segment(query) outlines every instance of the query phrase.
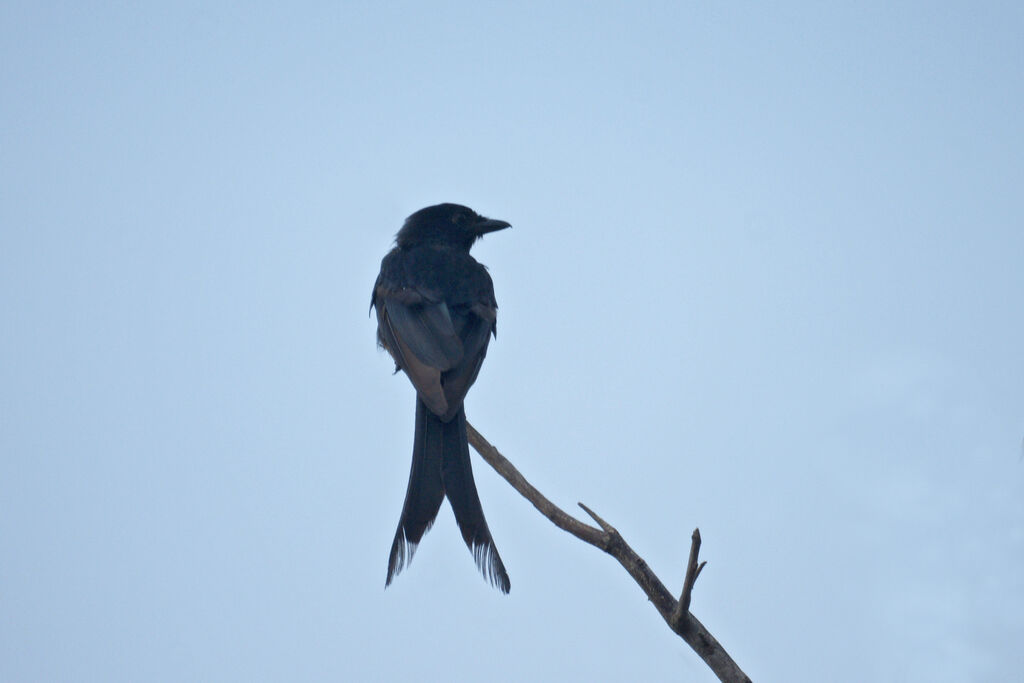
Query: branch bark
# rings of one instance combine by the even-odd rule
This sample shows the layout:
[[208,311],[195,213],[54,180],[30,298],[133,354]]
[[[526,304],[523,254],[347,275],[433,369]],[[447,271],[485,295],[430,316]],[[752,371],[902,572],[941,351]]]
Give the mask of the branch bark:
[[721,645],[689,610],[691,595],[695,581],[706,563],[698,561],[701,538],[698,530],[693,531],[689,558],[680,600],[676,600],[647,564],[627,543],[615,528],[582,503],[577,503],[598,524],[597,528],[581,522],[556,506],[527,481],[519,471],[468,422],[467,433],[470,444],[490,465],[545,516],[557,526],[583,541],[600,549],[615,558],[633,578],[645,593],[671,629],[685,641],[704,661],[720,680],[727,683],[751,683],[749,679]]

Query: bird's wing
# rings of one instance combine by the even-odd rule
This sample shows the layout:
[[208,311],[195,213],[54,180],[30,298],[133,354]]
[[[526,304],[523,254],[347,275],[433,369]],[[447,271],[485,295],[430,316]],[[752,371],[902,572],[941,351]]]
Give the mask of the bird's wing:
[[[490,278],[486,270],[468,255],[430,249],[405,252],[394,250],[385,258],[371,298],[371,304],[377,311],[379,342],[390,352],[396,363],[407,375],[430,411],[447,422],[455,416],[479,371],[495,328],[497,307]],[[412,270],[418,271],[417,278],[409,277]]]
[[442,419],[448,420],[455,414],[462,403],[469,389],[475,381],[486,354],[489,342],[494,330],[496,318],[496,308],[487,303],[478,303],[465,308],[456,308],[453,316],[463,348],[463,356],[459,363],[443,374],[443,389],[448,408]]
[[391,289],[379,282],[374,293],[373,302],[378,318],[378,337],[382,345],[390,352],[396,363],[408,376],[427,407],[438,416],[449,412],[449,405],[442,387],[441,374],[459,363],[463,358],[462,343],[455,331],[447,305],[442,301],[432,301],[421,293],[411,288]]
[[405,289],[396,293],[385,293],[382,299],[393,331],[409,348],[421,362],[444,372],[460,362],[463,355],[463,346],[454,328],[449,309],[444,301],[433,301],[414,289]]

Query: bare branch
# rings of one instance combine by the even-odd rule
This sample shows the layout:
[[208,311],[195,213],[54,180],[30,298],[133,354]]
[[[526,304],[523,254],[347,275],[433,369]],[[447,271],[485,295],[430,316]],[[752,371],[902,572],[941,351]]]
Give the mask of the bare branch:
[[467,422],[467,433],[469,442],[486,461],[522,495],[526,498],[545,516],[557,526],[565,531],[590,544],[603,549],[605,541],[601,530],[589,526],[567,514],[549,500],[527,481],[519,471],[493,446],[482,437],[472,425]]
[[689,612],[693,587],[700,572],[707,562],[698,563],[698,559],[701,540],[699,529],[695,529],[691,537],[691,547],[681,596],[673,613],[672,623],[679,625],[684,616]]
[[649,598],[671,629],[681,637],[705,662],[721,681],[729,683],[751,683],[749,679],[706,628],[688,610],[693,585],[705,563],[697,564],[700,541],[699,531],[695,531],[692,538],[690,558],[681,598],[678,602],[640,556],[629,546],[616,529],[582,503],[578,504],[601,528],[594,528],[572,517],[555,505],[529,483],[515,467],[471,425],[467,423],[468,440],[483,458],[522,495],[558,527],[613,556],[629,573]]

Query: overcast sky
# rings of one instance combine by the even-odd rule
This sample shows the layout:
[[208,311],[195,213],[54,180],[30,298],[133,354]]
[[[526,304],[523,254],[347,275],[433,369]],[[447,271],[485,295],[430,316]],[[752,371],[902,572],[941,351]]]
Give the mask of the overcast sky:
[[706,565],[691,608],[755,681],[1013,681],[1024,668],[1024,191],[1024,12],[1020,3],[573,3],[108,3],[3,2],[0,14],[0,673],[2,681],[714,681],[614,560],[556,529],[473,454],[482,503],[513,585],[504,597],[480,578],[446,504],[409,568],[385,591],[387,556],[403,502],[413,435],[414,391],[375,344],[368,296],[378,268],[405,216],[430,203],[455,201],[514,224],[474,248],[496,282],[500,332],[467,403],[468,419],[554,501],[571,510],[581,500],[616,526],[674,592],[681,586],[692,528],[701,527]]

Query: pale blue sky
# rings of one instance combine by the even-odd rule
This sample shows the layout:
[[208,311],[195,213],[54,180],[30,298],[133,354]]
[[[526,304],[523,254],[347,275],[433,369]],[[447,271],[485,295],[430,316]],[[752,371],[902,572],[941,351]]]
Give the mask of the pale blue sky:
[[702,528],[706,566],[692,608],[755,681],[1009,681],[1024,670],[1024,391],[1024,40],[1024,11],[1018,3],[815,3],[731,6],[708,3],[332,3],[291,5],[4,3],[0,7],[0,621],[0,679],[7,681],[525,681],[715,680],[614,561],[555,529],[474,455],[480,496],[513,585],[504,597],[479,578],[446,506],[408,570],[383,591],[388,550],[404,496],[412,438],[413,390],[376,348],[368,298],[378,265],[405,216],[428,203],[459,201],[515,227],[487,238],[473,253],[491,269],[500,306],[499,335],[467,403],[468,418],[548,496],[569,509],[580,499],[611,521],[675,591],[681,583],[692,527]]

